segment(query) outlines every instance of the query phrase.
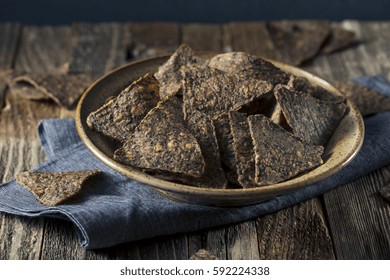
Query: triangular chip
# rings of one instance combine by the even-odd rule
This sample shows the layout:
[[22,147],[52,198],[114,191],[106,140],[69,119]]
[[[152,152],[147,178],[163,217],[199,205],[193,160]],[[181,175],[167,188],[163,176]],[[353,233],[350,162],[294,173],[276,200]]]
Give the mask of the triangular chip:
[[229,182],[233,185],[238,185],[238,178],[236,170],[236,160],[233,145],[233,139],[231,131],[229,118],[228,114],[224,114],[218,119],[213,121],[220,153],[220,159],[224,166],[226,170],[226,176]]
[[90,84],[93,78],[89,75],[83,74],[69,74],[47,75],[42,75],[30,73],[25,75],[17,76],[11,80],[10,86],[11,92],[25,98],[33,100],[46,100],[51,99],[59,105],[68,109],[72,109],[84,91]]
[[159,84],[155,77],[150,74],[146,74],[145,76],[139,79],[123,90],[118,96],[112,106],[114,121],[116,125],[124,136],[124,140],[132,134],[135,128],[141,121],[145,117],[147,113],[157,105],[159,101]]
[[125,142],[123,146],[115,152],[114,159],[131,166],[149,170],[166,172],[190,176],[199,177],[203,175],[205,165],[200,146],[195,138],[185,125],[182,114],[181,104],[175,96],[169,99],[161,102],[153,109],[149,112],[135,130],[131,138]]
[[351,31],[343,29],[342,27],[334,26],[331,27],[331,32],[329,37],[326,41],[321,51],[324,53],[329,54],[346,48],[354,43],[355,43],[355,33]]
[[189,129],[196,138],[201,148],[205,163],[205,169],[204,173],[201,177],[184,180],[184,182],[195,186],[213,188],[226,188],[227,184],[227,180],[222,169],[220,159],[220,154],[215,131],[215,128],[212,121],[205,114],[198,111],[193,111],[191,115],[188,117],[187,122]]
[[229,114],[230,123],[233,139],[233,146],[237,165],[236,168],[238,177],[238,181],[240,185],[244,188],[250,188],[258,186],[255,182],[255,162],[253,146],[251,135],[249,131],[249,125],[247,120],[247,116],[245,113],[231,112]]
[[54,206],[59,204],[78,194],[89,178],[101,172],[100,170],[89,170],[85,171],[54,172],[23,172],[16,175],[16,181],[32,193],[41,204],[49,206]]
[[386,111],[390,111],[390,97],[385,96],[374,90],[370,89],[366,87],[353,82],[345,81],[336,81],[334,84],[341,92],[357,106],[360,112],[363,116]]
[[308,143],[316,145],[325,145],[337,127],[344,115],[346,110],[346,105],[343,103],[336,103],[323,101],[319,100],[304,92],[297,92],[286,86],[280,85],[275,88],[275,96],[282,109],[284,115],[288,123],[297,137]]
[[284,130],[283,128],[272,122],[266,117],[262,115],[252,115],[248,117],[249,126],[254,145],[255,159],[255,181],[260,185],[268,185],[278,183],[289,179],[301,173],[312,169],[323,163],[321,157],[323,151],[323,147],[304,143],[290,133]]
[[216,68],[227,73],[232,74],[238,75],[242,77],[250,77],[255,79],[264,80],[274,85],[288,83],[290,75],[280,69],[271,63],[263,59],[257,57],[253,55],[242,52],[228,52],[230,53],[219,54],[210,59],[208,66],[211,67]]
[[156,106],[159,101],[159,90],[158,81],[150,74],[146,74],[145,76],[139,79],[126,88],[115,98],[110,99],[109,101],[100,108],[89,115],[87,119],[87,123],[90,128],[100,132],[105,135],[122,142],[130,138],[135,128],[150,110]]
[[295,90],[295,91],[304,92],[309,94],[315,98],[323,101],[336,102],[343,102],[345,101],[345,97],[340,95],[333,94],[321,87],[314,85],[312,85],[309,81],[309,80],[304,77],[303,77],[296,76],[292,77],[288,83],[288,86]]
[[264,81],[248,78],[243,79],[236,75],[229,75],[217,69],[206,66],[201,67],[192,64],[191,66],[182,68],[184,78],[183,93],[184,111],[185,115],[191,114],[191,110],[195,109],[204,113],[214,120],[230,111],[237,110],[249,103],[259,98],[272,90],[272,85]]
[[322,20],[311,20],[303,21],[284,20],[271,22],[267,26],[274,45],[277,50],[277,55],[276,59],[289,64],[297,66],[312,58],[317,54],[330,32],[330,26],[328,21]]
[[159,68],[155,75],[160,84],[161,93],[161,99],[168,98],[179,93],[182,87],[182,78],[180,70],[181,67],[199,62],[200,58],[196,57],[192,49],[186,44],[182,44],[172,55],[165,64],[159,67]]

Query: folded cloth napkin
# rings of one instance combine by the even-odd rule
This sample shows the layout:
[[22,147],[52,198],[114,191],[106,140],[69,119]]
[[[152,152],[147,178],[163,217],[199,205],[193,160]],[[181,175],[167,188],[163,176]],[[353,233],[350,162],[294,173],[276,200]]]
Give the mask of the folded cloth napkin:
[[[69,203],[52,207],[44,206],[37,202],[33,195],[13,180],[0,186],[0,211],[29,217],[46,216],[67,219],[73,222],[79,234],[81,246],[91,249],[109,247],[120,243],[176,233],[181,232],[188,232],[221,225],[243,221],[282,209],[321,194],[353,180],[383,166],[390,164],[390,112],[386,112],[365,118],[366,133],[364,143],[361,150],[352,162],[338,173],[323,181],[297,191],[282,195],[259,204],[243,207],[227,208],[193,205],[175,202],[161,196],[149,186],[129,179],[106,166],[93,156],[80,140],[76,132],[74,120],[68,119],[50,119],[44,120],[39,124],[38,131],[42,146],[47,156],[47,161],[35,169],[41,171],[71,171],[91,169],[101,169],[104,173],[78,196]],[[384,80],[374,78],[371,83],[390,94],[390,84]]]

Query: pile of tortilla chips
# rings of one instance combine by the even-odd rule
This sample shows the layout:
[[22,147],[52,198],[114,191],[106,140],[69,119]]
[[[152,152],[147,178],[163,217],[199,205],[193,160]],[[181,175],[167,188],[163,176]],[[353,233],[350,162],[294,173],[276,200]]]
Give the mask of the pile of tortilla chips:
[[113,156],[115,160],[140,170],[172,181],[203,188],[253,188],[283,182],[305,172],[309,171],[323,163],[322,154],[329,139],[346,113],[345,97],[335,95],[311,83],[303,77],[297,77],[283,71],[270,62],[246,53],[238,52],[219,54],[207,60],[197,56],[189,46],[181,45],[165,64],[161,66],[156,73],[149,73],[133,82],[116,97],[109,100],[100,108],[88,116],[87,123],[90,128],[113,139],[119,144]]

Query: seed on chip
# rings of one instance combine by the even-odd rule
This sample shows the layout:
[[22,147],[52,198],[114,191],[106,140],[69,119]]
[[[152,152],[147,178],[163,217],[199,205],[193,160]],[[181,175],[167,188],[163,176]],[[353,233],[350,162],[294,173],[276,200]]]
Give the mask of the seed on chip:
[[160,171],[196,177],[201,177],[204,173],[205,164],[201,149],[195,137],[187,128],[183,118],[181,103],[178,98],[174,96],[169,99],[162,101],[148,113],[135,130],[131,138],[126,141],[122,147],[115,151],[114,155],[114,159],[131,166],[148,170]]
[[260,114],[258,115],[252,115],[248,117],[250,133],[253,140],[255,156],[255,181],[260,185],[268,185],[278,183],[289,179],[303,172],[310,170],[323,163],[321,156],[323,152],[323,147],[302,142],[292,134],[288,132],[278,125],[274,123],[266,117]]
[[272,85],[265,81],[248,78],[241,78],[236,75],[229,75],[217,69],[204,66],[191,65],[187,67],[182,67],[183,76],[184,80],[183,85],[183,95],[184,115],[191,114],[191,110],[195,109],[208,115],[213,120],[230,111],[238,110],[245,105],[254,101],[272,90]]
[[374,90],[370,89],[366,87],[353,82],[345,81],[336,81],[334,84],[341,92],[357,106],[360,112],[363,116],[386,111],[390,111],[390,97],[385,96]]
[[255,168],[254,149],[247,119],[247,115],[244,113],[234,112],[230,112],[229,117],[233,140],[233,145],[236,161],[237,166],[236,166],[239,184],[244,188],[248,188],[257,187],[257,184],[255,182]]
[[346,109],[346,105],[343,103],[337,103],[322,101],[317,99],[306,93],[295,91],[287,86],[279,85],[275,89],[275,95],[277,100],[281,107],[287,122],[297,137],[308,143],[316,145],[325,145],[344,116]]
[[72,197],[76,196],[86,184],[87,179],[100,173],[100,170],[88,170],[84,171],[53,172],[23,172],[16,175],[16,181],[32,193],[41,204],[48,206],[54,206],[62,203]]
[[179,93],[182,87],[182,77],[179,69],[183,66],[198,63],[201,59],[195,56],[193,51],[187,44],[182,44],[172,55],[168,60],[168,61],[161,66],[159,68],[155,75],[160,84],[161,93],[161,99],[168,98]]
[[230,53],[219,54],[210,59],[208,66],[214,68],[215,68],[227,73],[260,80],[264,80],[274,85],[287,83],[289,80],[289,74],[283,71],[270,62],[252,55],[242,52],[228,52]]

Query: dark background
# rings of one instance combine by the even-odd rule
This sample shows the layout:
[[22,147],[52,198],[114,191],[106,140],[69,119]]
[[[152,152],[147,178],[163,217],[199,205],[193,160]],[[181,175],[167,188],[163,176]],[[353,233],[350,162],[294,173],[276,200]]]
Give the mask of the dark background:
[[76,21],[92,22],[113,21],[123,22],[130,21],[166,21],[189,22],[208,22],[213,23],[218,22],[258,20],[285,19],[303,18],[312,19],[320,18],[334,20],[350,19],[369,20],[383,20],[390,19],[390,0],[384,0],[300,0],[296,1],[280,0],[177,0],[97,0],[93,1],[69,0],[0,0],[0,22],[20,22],[26,24],[66,24]]

